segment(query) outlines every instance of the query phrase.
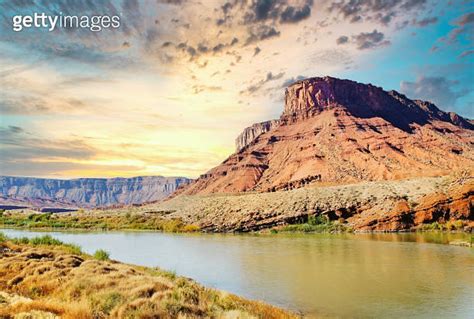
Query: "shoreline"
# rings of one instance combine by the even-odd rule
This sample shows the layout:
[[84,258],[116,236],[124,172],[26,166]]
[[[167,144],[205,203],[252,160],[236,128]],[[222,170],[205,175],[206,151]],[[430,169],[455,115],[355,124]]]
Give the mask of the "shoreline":
[[219,290],[205,287],[192,280],[161,269],[132,265],[110,260],[106,251],[97,251],[93,256],[83,253],[78,246],[63,243],[47,235],[30,239],[17,239],[0,236],[0,315],[8,316],[21,313],[31,314],[41,314],[48,318],[93,318],[97,316],[141,317],[159,316],[163,318],[173,318],[181,315],[190,318],[198,317],[261,318],[297,318],[302,316],[286,310],[258,301],[253,301]]
[[366,238],[375,239],[383,241],[396,241],[404,236],[406,240],[416,243],[425,243],[445,245],[452,245],[466,247],[474,247],[474,234],[471,232],[459,231],[441,231],[437,230],[423,231],[411,231],[385,232],[381,231],[347,232],[338,232],[334,233],[322,232],[273,232],[268,230],[253,232],[166,232],[154,230],[138,229],[83,229],[73,228],[69,229],[59,228],[32,228],[4,227],[0,226],[0,235],[3,230],[20,231],[24,231],[39,234],[52,232],[56,233],[83,234],[115,234],[126,233],[172,235],[183,236],[240,236],[263,237],[281,237],[296,238],[310,236],[325,236],[337,238],[345,237],[348,239],[362,239]]

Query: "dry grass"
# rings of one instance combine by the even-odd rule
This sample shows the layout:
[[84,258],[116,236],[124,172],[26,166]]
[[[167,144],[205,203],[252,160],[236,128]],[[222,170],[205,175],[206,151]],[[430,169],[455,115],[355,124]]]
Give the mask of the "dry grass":
[[123,264],[113,261],[96,260],[89,256],[73,254],[62,246],[34,246],[6,241],[0,244],[0,290],[7,296],[23,296],[13,303],[14,298],[3,298],[0,304],[0,318],[12,318],[16,314],[25,313],[30,315],[36,313],[38,318],[97,318],[294,318],[294,315],[281,309],[258,302],[246,300],[236,296],[204,287],[189,279],[178,277],[172,273],[161,270]]
[[58,214],[15,211],[10,212],[4,212],[0,217],[0,227],[19,228],[63,229],[111,230],[151,230],[169,232],[196,232],[200,230],[198,226],[191,224],[186,224],[179,218],[164,218],[161,214],[151,213],[131,214],[130,212],[122,213],[113,213],[92,211],[88,213],[64,213]]

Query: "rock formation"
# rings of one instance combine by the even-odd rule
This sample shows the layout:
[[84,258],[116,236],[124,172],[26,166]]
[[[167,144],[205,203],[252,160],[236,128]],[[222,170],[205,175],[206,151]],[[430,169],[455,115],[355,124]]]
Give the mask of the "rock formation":
[[20,202],[29,204],[33,206],[45,206],[45,202],[48,207],[55,206],[65,206],[88,207],[107,206],[123,204],[139,204],[147,202],[156,201],[164,198],[175,191],[177,188],[190,182],[191,180],[181,177],[166,177],[158,176],[123,178],[113,178],[109,179],[101,178],[86,178],[67,180],[0,176],[0,198],[2,202],[12,201],[14,203]]
[[236,152],[238,152],[255,140],[258,136],[271,130],[276,127],[280,124],[280,120],[271,120],[263,122],[254,124],[252,126],[245,128],[241,134],[237,137],[235,141],[236,147]]
[[310,185],[321,185],[383,180],[393,180],[427,176],[442,176],[463,168],[474,168],[474,124],[456,114],[443,112],[432,103],[410,99],[395,91],[387,92],[376,86],[328,77],[306,79],[295,83],[286,90],[285,106],[279,121],[271,124],[259,124],[244,131],[237,141],[238,151],[227,158],[223,163],[204,174],[180,193],[185,194],[230,193],[250,191],[270,192],[280,190],[287,190]]

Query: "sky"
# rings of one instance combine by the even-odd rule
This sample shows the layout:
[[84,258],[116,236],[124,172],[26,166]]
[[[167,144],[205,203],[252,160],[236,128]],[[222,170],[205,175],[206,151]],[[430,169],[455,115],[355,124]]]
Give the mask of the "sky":
[[[0,0],[0,175],[58,178],[138,176],[153,175],[197,177],[221,162],[235,150],[234,140],[244,128],[254,123],[279,117],[283,107],[284,90],[287,85],[302,78],[327,75],[376,85],[388,90],[394,89],[412,98],[432,101],[442,110],[456,112],[465,117],[474,118],[474,76],[473,71],[474,1],[386,0],[231,0],[225,1],[203,0],[96,1]],[[31,15],[35,13],[53,15],[119,15],[121,26],[94,32],[87,29],[56,29],[51,32],[44,28],[26,28],[19,32],[13,31],[12,20],[15,15]]]

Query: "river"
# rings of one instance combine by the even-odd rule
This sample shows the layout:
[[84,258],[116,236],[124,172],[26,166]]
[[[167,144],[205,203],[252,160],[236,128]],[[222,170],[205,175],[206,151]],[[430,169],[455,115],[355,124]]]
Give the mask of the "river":
[[[100,248],[109,252],[112,259],[133,264],[163,268],[194,279],[204,285],[231,292],[248,298],[261,300],[281,307],[301,312],[311,317],[346,318],[474,318],[474,249],[440,244],[457,238],[470,239],[466,234],[399,234],[285,235],[281,234],[273,235],[171,234],[151,232],[40,232],[49,234],[65,242],[80,245],[85,252],[91,253]],[[32,237],[40,235],[34,231],[5,229],[0,231],[11,237]]]

